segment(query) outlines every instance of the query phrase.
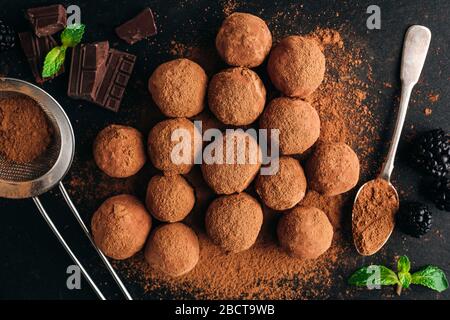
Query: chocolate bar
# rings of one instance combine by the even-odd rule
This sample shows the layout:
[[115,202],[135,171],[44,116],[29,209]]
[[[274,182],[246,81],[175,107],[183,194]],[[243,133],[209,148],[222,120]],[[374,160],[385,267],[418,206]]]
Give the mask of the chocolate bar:
[[117,112],[119,108],[128,82],[131,76],[137,56],[127,53],[112,49],[110,49],[106,65],[106,71],[102,81],[97,90],[93,102],[107,109]]
[[41,84],[46,81],[51,79],[64,72],[64,66],[62,66],[59,72],[55,75],[51,77],[47,78],[42,78],[42,71],[45,57],[50,50],[57,45],[56,41],[50,36],[38,38],[30,32],[22,32],[24,33],[19,33],[19,37],[21,45],[29,64],[31,68],[32,73],[37,83]]
[[48,36],[52,35],[66,27],[67,17],[65,8],[61,5],[53,5],[49,6],[28,9],[26,13],[26,17],[30,22],[34,30],[35,34],[39,37]]
[[109,52],[109,44],[107,40],[102,42],[87,44],[82,44],[73,48],[69,80],[68,93],[69,97],[90,100],[95,100],[95,94],[104,77],[106,70],[106,63]]
[[115,29],[117,36],[122,39],[131,45],[143,39],[157,34],[157,30],[153,14],[150,8],[146,8],[135,17]]

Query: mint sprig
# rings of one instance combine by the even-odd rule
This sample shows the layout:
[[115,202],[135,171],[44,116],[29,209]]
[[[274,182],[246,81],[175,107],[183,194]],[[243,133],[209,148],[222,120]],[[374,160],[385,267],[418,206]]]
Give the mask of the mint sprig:
[[410,274],[411,264],[407,256],[401,256],[397,262],[397,273],[387,267],[379,265],[371,265],[358,270],[349,278],[348,282],[350,285],[361,286],[365,286],[369,288],[374,288],[378,286],[382,286],[397,285],[397,292],[400,296],[402,289],[409,288],[411,284],[424,286],[436,291],[441,292],[448,288],[448,282],[444,272],[436,266],[428,266],[414,273]]
[[54,47],[51,51],[48,52],[45,58],[42,73],[42,77],[45,78],[51,77],[58,73],[64,63],[66,54],[67,48],[74,47],[80,43],[85,30],[85,24],[73,24],[69,26],[67,26],[61,35],[61,39],[62,45]]

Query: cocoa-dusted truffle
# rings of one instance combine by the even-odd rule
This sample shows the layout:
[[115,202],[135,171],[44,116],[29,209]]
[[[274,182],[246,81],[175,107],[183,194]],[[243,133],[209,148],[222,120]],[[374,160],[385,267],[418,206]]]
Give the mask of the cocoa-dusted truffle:
[[304,98],[314,92],[321,83],[324,77],[325,69],[325,57],[317,44],[314,40],[299,36],[289,36],[282,39],[271,52],[269,58],[267,68],[269,76],[276,88],[287,96]]
[[120,260],[128,258],[132,256],[140,250],[144,245],[151,227],[151,218],[144,206],[136,197],[124,194],[109,198],[104,202],[94,214],[91,221],[91,227],[94,242],[105,255],[114,259]]
[[201,112],[204,109],[208,78],[205,72],[197,63],[187,59],[176,59],[171,61],[161,64],[153,73],[149,79],[148,87],[154,101],[164,115],[171,117],[191,117]]
[[[237,130],[233,132],[225,134],[223,139],[217,140],[205,147],[203,154],[205,158],[201,167],[204,179],[211,188],[218,194],[229,194],[241,192],[247,188],[253,180],[261,166],[261,151],[255,139],[249,134],[241,130]],[[216,161],[210,163],[208,159],[211,152],[213,153]],[[227,160],[227,149],[231,150],[229,160]],[[227,145],[232,145],[232,147],[227,147]]]
[[322,143],[317,146],[312,155],[306,164],[306,174],[308,179],[309,187],[318,192],[327,196],[334,196],[348,191],[354,187],[357,183],[359,178],[360,166],[358,158],[354,151],[350,147],[344,143]]
[[216,47],[219,54],[226,63],[230,65],[236,66],[255,67],[261,64],[270,51],[272,43],[272,36],[265,22],[258,17],[247,13],[237,13],[232,14],[225,19],[216,37]]
[[229,252],[238,252],[243,251],[251,247],[255,242],[262,226],[263,218],[263,213],[260,205],[256,200],[246,193],[241,193],[232,195],[219,197],[211,203],[207,211],[205,223],[207,233],[214,243]]
[[198,237],[192,229],[181,223],[172,223],[163,225],[154,230],[150,236],[145,249],[145,258],[151,267],[173,277],[180,276],[187,273],[193,269],[199,260],[199,254],[200,250],[199,246]]
[[209,85],[208,94],[208,100],[210,109],[216,116],[219,120],[226,124],[238,126],[251,124],[257,119],[264,109],[266,95],[266,91],[263,83],[256,73],[249,69],[238,67],[227,69],[214,75]]
[[255,186],[258,194],[261,198],[265,205],[275,210],[286,210],[293,207],[304,198],[307,184],[304,172],[298,160],[291,157],[284,156],[279,159],[279,168],[277,173],[272,175],[260,175],[257,177]]
[[313,259],[317,258],[326,251],[331,246],[333,235],[333,228],[326,215],[323,211],[313,207],[309,207],[297,206],[282,216],[277,227],[277,232],[280,245],[291,255],[303,259]]
[[97,136],[94,142],[93,151],[95,161],[99,168],[108,175],[115,178],[123,178],[131,176],[137,173],[144,165],[146,161],[146,154],[142,134],[137,130],[129,126],[117,125],[110,125],[103,129]]
[[[190,171],[194,163],[195,152],[200,152],[201,147],[200,134],[191,121],[184,118],[178,118],[176,119],[170,119],[162,121],[155,125],[151,130],[148,137],[148,152],[153,165],[158,169],[164,171],[165,175],[181,174],[185,174]],[[173,139],[172,134],[177,135],[178,132],[180,139]],[[183,153],[183,150],[190,151],[190,154]],[[196,145],[199,140],[200,144],[199,149]],[[172,155],[177,155],[176,159],[172,159]]]
[[148,185],[146,197],[146,205],[151,214],[158,220],[166,222],[175,222],[183,220],[190,212],[194,206],[195,202],[195,197],[194,190],[185,179],[182,175],[166,176],[157,175],[152,177]]
[[301,154],[312,146],[317,140],[320,134],[320,119],[316,110],[308,103],[302,100],[283,97],[277,98],[271,101],[264,111],[260,119],[260,129],[279,129],[279,141],[280,153],[284,155]]

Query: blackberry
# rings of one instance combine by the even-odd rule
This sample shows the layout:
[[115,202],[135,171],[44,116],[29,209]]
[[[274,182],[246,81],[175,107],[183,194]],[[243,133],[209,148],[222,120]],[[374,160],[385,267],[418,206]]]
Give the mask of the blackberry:
[[450,177],[442,177],[433,182],[432,186],[430,188],[430,194],[431,198],[438,209],[443,210],[450,212]]
[[13,48],[15,44],[15,38],[16,40],[15,34],[13,30],[10,26],[6,24],[0,19],[0,52]]
[[403,232],[412,236],[419,238],[425,234],[430,230],[432,222],[432,214],[429,210],[427,206],[418,202],[406,202],[401,204],[400,209],[397,215],[397,221],[398,225]]
[[438,177],[442,177],[446,175],[450,169],[450,136],[441,129],[437,129],[426,132],[418,138],[414,145],[413,158],[418,167],[423,169],[426,172]]

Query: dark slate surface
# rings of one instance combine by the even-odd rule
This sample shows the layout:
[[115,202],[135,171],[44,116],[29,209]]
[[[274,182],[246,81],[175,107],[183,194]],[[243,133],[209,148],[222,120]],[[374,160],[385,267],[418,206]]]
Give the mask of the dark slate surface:
[[[370,91],[370,95],[377,95],[380,101],[377,111],[385,130],[384,141],[377,146],[377,152],[382,155],[392,129],[399,86],[398,74],[402,40],[407,27],[412,24],[424,24],[432,30],[433,36],[430,51],[420,82],[416,88],[407,118],[403,137],[413,136],[416,131],[440,127],[450,130],[449,102],[450,58],[448,18],[450,14],[450,2],[445,0],[376,1],[382,11],[382,30],[368,31],[365,24],[366,10],[371,1],[239,1],[236,10],[258,13],[263,18],[271,17],[277,12],[291,12],[303,5],[298,23],[285,30],[279,27],[277,35],[309,32],[317,26],[335,27],[346,25],[365,42],[361,43],[373,68],[374,87]],[[44,88],[62,104],[73,124],[77,141],[77,153],[72,172],[78,171],[92,157],[90,151],[92,140],[96,133],[109,122],[132,123],[145,132],[163,117],[156,112],[146,89],[146,82],[153,69],[162,62],[171,58],[169,50],[171,40],[188,44],[199,43],[212,47],[215,33],[223,18],[223,3],[205,0],[181,1],[62,1],[65,6],[76,2],[82,9],[82,22],[87,25],[86,42],[108,39],[112,46],[138,55],[138,60],[119,114],[114,114],[95,106],[69,99],[66,95],[67,73],[50,83],[45,83]],[[38,214],[31,200],[0,200],[0,298],[88,299],[96,298],[85,281],[81,290],[66,290],[66,267],[72,263]],[[348,288],[344,281],[355,268],[370,263],[393,264],[395,255],[408,254],[415,268],[429,264],[439,265],[450,276],[450,213],[435,211],[433,232],[420,240],[405,236],[396,230],[388,243],[379,254],[365,258],[352,251],[346,258],[345,266],[337,268],[329,297],[341,299],[366,299],[395,298],[391,289],[369,291]],[[44,204],[95,278],[110,297],[121,298],[86,241],[82,237],[78,227],[58,196],[58,191],[42,197]],[[144,41],[130,47],[114,35],[114,28],[140,11],[144,6],[150,6],[156,14],[159,34],[149,41]],[[419,189],[421,178],[408,164],[405,138],[400,145],[401,154],[392,178],[400,191],[406,191],[409,199],[425,201]],[[5,19],[19,32],[29,28],[22,14],[26,8],[51,3],[47,1],[0,0],[1,19]],[[30,70],[20,49],[0,54],[0,74],[33,81]],[[416,287],[402,294],[403,299],[450,299],[450,290],[441,294],[425,289]],[[86,203],[74,198],[87,222],[91,212],[100,203]],[[153,298],[144,294],[141,287],[128,282],[132,294],[137,298]],[[438,102],[431,105],[426,95],[436,93],[440,95]],[[433,110],[432,116],[424,117],[423,109],[430,106]],[[151,168],[146,168],[144,180],[155,171]],[[372,170],[376,173],[381,157],[374,164]],[[383,87],[384,82],[392,83],[392,88]]]

